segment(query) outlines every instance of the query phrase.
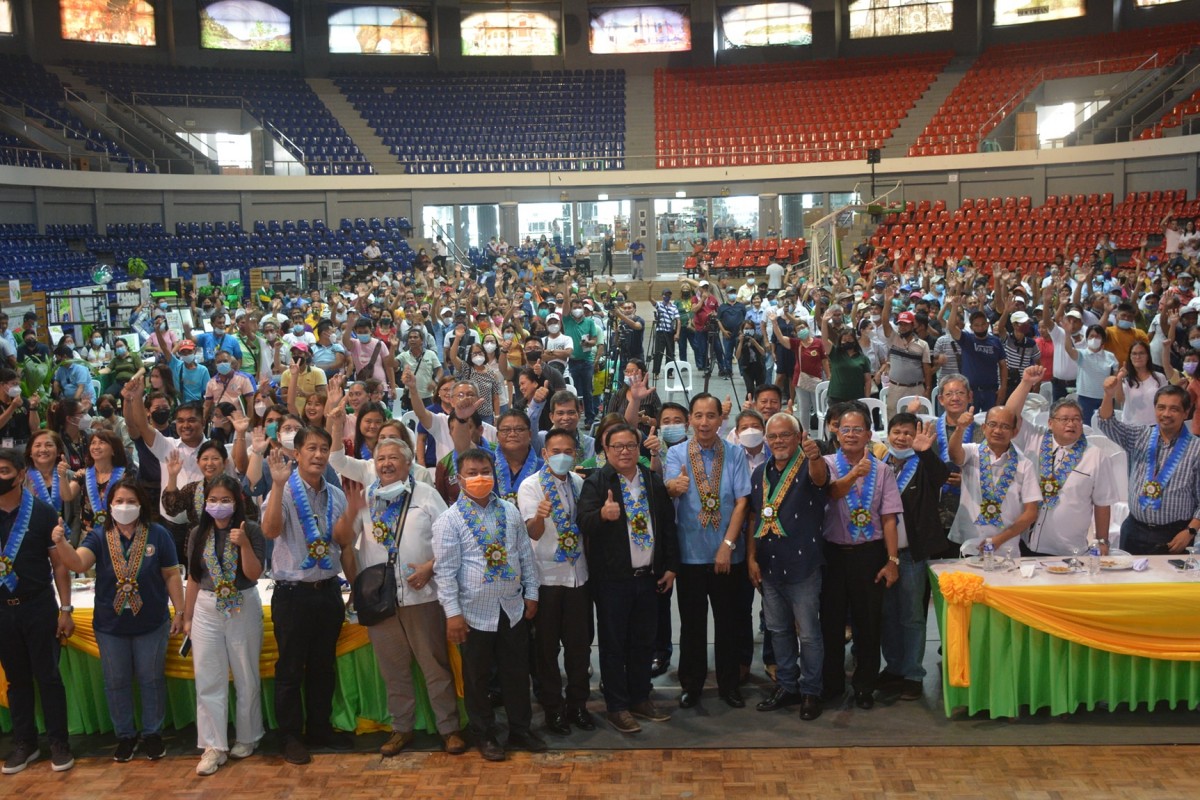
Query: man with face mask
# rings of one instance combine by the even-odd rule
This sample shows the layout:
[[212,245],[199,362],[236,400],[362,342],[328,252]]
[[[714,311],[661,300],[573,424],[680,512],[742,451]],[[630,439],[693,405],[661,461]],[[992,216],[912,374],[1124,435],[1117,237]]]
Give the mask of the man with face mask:
[[397,589],[395,616],[367,628],[380,671],[388,688],[388,706],[392,721],[392,735],[380,750],[387,758],[398,754],[413,742],[415,701],[411,661],[415,659],[420,666],[435,717],[433,721],[448,754],[461,754],[467,747],[459,731],[457,700],[445,640],[445,617],[437,598],[437,586],[433,579],[432,524],[448,509],[433,487],[411,478],[411,449],[400,439],[382,438],[375,447],[371,475],[358,475],[366,482],[347,489],[347,508],[335,527],[334,538],[342,549],[342,566],[351,585],[360,571],[394,557]]
[[960,360],[963,373],[968,379],[977,408],[989,409],[996,405],[998,397],[1007,397],[1008,370],[1004,368],[1006,356],[1003,342],[991,332],[986,314],[981,311],[973,311],[969,316],[970,331],[963,332],[959,318],[952,307],[949,322],[949,331],[961,348]]
[[[1006,307],[1005,312],[993,327],[997,334],[1003,337],[1005,356],[1005,365],[1000,369],[1007,372],[1006,388],[1018,386],[1025,368],[1034,365],[1040,365],[1041,353],[1034,336],[1035,332],[1033,320],[1024,310],[1024,304],[1015,301]],[[1006,333],[1006,323],[1011,323],[1011,332]],[[997,402],[1003,402],[1007,395],[998,397]]]
[[248,408],[252,406],[254,389],[249,379],[245,374],[236,371],[236,365],[231,355],[225,351],[218,351],[215,362],[215,375],[208,381],[205,392],[204,409],[205,419],[211,418],[215,406],[225,402],[240,403],[242,408]]
[[23,397],[18,373],[6,367],[0,367],[0,448],[10,448],[23,449],[30,437],[31,431],[39,430],[41,422],[35,397],[27,400]]
[[[890,386],[887,395],[886,411],[889,418],[895,414],[898,400],[902,397],[912,395],[928,397],[932,387],[933,375],[929,347],[927,343],[915,335],[915,315],[910,311],[902,311],[897,317],[897,325],[894,329],[887,315],[882,318],[881,327],[889,347],[888,357]],[[890,300],[890,292],[884,295],[886,300]]]
[[500,745],[488,685],[493,670],[499,674],[509,730],[507,747],[539,752],[547,750],[546,742],[531,730],[532,712],[529,696],[529,622],[537,613],[539,594],[537,565],[530,539],[517,507],[494,495],[494,463],[490,452],[473,448],[460,455],[458,466],[459,499],[433,525],[434,567],[438,597],[447,618],[447,639],[462,646],[464,697],[471,731],[485,760],[498,761],[506,759],[505,746]]
[[[60,561],[50,536],[59,520],[55,510],[25,487],[26,465],[23,455],[13,448],[0,448],[0,571],[0,663],[7,680],[7,701],[12,720],[12,748],[1,770],[5,775],[19,773],[40,757],[34,687],[37,682],[43,721],[50,743],[51,769],[56,772],[70,770],[75,763],[68,742],[67,704],[64,685],[59,670],[60,642],[73,634],[70,573]],[[56,604],[52,583],[59,597]]]
[[60,344],[55,351],[56,367],[53,380],[53,396],[57,399],[72,399],[94,403],[95,395],[92,385],[91,373],[86,366],[75,359],[73,351],[67,346]]
[[[546,435],[546,444],[542,452],[546,467],[522,481],[518,494],[518,504],[533,546],[540,578],[539,600],[534,629],[535,668],[539,679],[538,699],[545,713],[547,729],[558,735],[569,735],[571,724],[584,731],[594,730],[595,724],[586,707],[589,690],[591,600],[587,584],[588,576],[587,565],[575,512],[584,479],[572,471],[576,463],[574,437],[564,429],[553,429]],[[567,679],[565,704],[559,666],[560,643],[562,647]]]
[[[203,356],[201,360],[205,366],[213,365],[217,352],[223,351],[228,353],[239,363],[244,355],[236,337],[226,332],[227,314],[222,310],[215,310],[209,316],[212,332],[195,333],[189,324],[184,323],[184,337],[192,339],[200,350]],[[193,308],[194,317],[199,318],[195,313]]]

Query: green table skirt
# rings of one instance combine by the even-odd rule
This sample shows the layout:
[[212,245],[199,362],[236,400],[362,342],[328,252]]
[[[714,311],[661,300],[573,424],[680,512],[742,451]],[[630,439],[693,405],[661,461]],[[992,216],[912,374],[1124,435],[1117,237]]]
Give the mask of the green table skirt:
[[[1083,708],[1090,711],[1104,703],[1110,711],[1125,703],[1130,709],[1166,702],[1171,709],[1180,705],[1195,710],[1200,703],[1200,662],[1163,660],[1112,653],[1071,642],[1029,627],[982,603],[972,605],[969,637],[971,685],[967,688],[950,686],[947,669],[941,669],[945,714],[950,717],[956,709],[965,708],[970,715],[985,712],[992,718],[1017,717],[1024,708],[1029,714],[1046,708],[1053,714],[1068,714]],[[935,573],[930,573],[940,633],[945,636],[946,610]]]
[[[338,679],[333,700],[332,725],[343,730],[363,732],[390,728],[390,717],[387,707],[387,688],[379,672],[371,645],[367,644],[337,658]],[[69,731],[72,735],[109,733],[113,730],[105,695],[100,659],[66,646],[60,659],[60,667],[67,693]],[[195,684],[189,680],[168,677],[165,727],[179,729],[194,724],[196,717]],[[412,666],[416,706],[414,720],[414,729],[436,734],[436,722],[419,666],[414,662]],[[262,704],[266,727],[275,729],[274,682],[272,678],[262,680]],[[7,708],[0,706],[0,731],[11,731],[11,718]],[[234,715],[234,691],[230,685],[230,720]],[[39,703],[38,730],[44,730]],[[460,699],[460,718],[465,723],[465,713]]]

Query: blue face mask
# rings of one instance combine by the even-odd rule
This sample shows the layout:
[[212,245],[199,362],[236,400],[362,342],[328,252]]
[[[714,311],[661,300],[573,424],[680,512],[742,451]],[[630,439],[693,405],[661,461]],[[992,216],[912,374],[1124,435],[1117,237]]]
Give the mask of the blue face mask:
[[563,453],[551,455],[547,458],[547,463],[553,473],[560,475],[567,475],[574,466],[574,455],[570,453]]
[[660,436],[667,444],[672,445],[681,442],[686,438],[686,424],[681,423],[663,425],[660,430]]
[[915,455],[915,450],[911,448],[901,450],[895,448],[889,444],[888,449],[891,455],[899,459],[906,459]]
[[272,440],[277,440],[278,422],[270,422],[265,425],[265,433],[268,438]]
[[158,308],[164,311],[168,310],[170,305],[166,302],[161,302],[158,304]]
[[296,335],[302,335],[305,330],[304,325],[300,324],[295,324],[297,325],[293,325],[293,333]]
[[1123,330],[1128,330],[1133,328],[1134,324],[1132,320],[1126,320],[1122,319],[1117,321],[1117,327]]
[[217,372],[221,375],[228,375],[232,370],[232,364],[229,362],[219,362],[216,366]]
[[523,296],[525,300],[531,300],[533,295],[529,292],[525,292]]
[[355,335],[359,341],[364,344],[369,342],[371,338],[371,333],[360,333]]
[[196,354],[188,354],[181,357],[185,364],[191,364],[195,363],[196,358]]
[[114,352],[116,356],[121,357],[125,356],[128,352],[127,348],[123,347],[117,347]]

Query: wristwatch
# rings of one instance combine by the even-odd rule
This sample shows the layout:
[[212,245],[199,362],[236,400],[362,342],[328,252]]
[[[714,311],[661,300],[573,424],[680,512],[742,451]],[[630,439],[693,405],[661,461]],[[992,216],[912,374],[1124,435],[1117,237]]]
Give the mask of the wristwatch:
[[74,605],[65,605],[60,607],[60,613],[65,613],[69,615],[73,613],[74,609]]
[[736,550],[736,542],[728,539],[724,539],[723,541],[726,546],[731,550]]
[[900,560],[897,555],[893,555],[888,557],[888,561],[897,566],[900,564]]

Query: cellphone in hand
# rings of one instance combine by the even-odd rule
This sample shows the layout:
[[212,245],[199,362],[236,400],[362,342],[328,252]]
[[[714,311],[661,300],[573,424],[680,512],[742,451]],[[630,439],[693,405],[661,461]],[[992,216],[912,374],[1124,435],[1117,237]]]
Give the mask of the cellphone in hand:
[[189,636],[184,636],[178,651],[180,657],[187,658],[190,654],[192,644]]

